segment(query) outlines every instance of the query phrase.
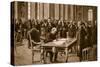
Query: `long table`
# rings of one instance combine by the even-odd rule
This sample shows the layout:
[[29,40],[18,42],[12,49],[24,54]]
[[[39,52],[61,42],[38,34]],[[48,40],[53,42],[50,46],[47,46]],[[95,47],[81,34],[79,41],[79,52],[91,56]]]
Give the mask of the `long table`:
[[75,42],[76,42],[77,39],[75,38],[65,38],[67,39],[63,38],[62,39],[58,39],[51,42],[45,43],[47,44],[43,44],[41,45],[41,49],[43,52],[43,58],[47,57],[46,56],[46,52],[49,51],[51,51],[53,53],[53,57],[52,61],[54,62],[54,60],[56,52],[62,51],[60,52],[65,52],[66,58],[67,61],[68,49],[69,45],[70,46]]

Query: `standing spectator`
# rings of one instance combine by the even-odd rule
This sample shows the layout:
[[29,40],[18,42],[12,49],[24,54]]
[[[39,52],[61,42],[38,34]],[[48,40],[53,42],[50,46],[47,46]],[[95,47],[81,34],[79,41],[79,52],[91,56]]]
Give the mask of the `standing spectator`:
[[85,47],[91,47],[92,45],[92,38],[91,40],[92,36],[92,29],[91,24],[88,24],[87,29],[87,46]]
[[66,29],[65,24],[66,23],[62,22],[61,31],[61,36],[62,38],[66,38]]
[[20,18],[19,20],[17,20],[15,25],[15,29],[17,33],[16,34],[16,40],[17,42],[21,42],[22,38],[22,23],[21,25],[22,22]]
[[85,24],[82,22],[80,26],[80,44],[79,42],[80,50],[80,62],[82,59],[82,51],[85,47],[86,42],[85,41],[85,37],[87,34],[85,28]]
[[27,26],[27,22],[25,21],[23,21],[22,26],[22,35],[23,39],[26,38]]

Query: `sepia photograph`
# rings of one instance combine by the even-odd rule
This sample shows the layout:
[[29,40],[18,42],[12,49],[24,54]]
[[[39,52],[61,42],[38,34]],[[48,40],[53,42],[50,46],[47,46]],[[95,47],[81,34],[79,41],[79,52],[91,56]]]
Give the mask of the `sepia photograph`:
[[16,66],[23,65],[45,64],[66,63],[83,62],[85,62],[89,61],[89,62],[93,61],[97,61],[97,6],[87,5],[82,5],[68,4],[52,3],[34,2],[15,1],[11,2],[11,64]]

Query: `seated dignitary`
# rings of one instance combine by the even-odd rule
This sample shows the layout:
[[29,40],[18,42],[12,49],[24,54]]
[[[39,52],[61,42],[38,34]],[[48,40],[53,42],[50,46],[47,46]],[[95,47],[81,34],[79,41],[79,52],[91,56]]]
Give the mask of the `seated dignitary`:
[[[54,26],[51,30],[51,31],[48,36],[48,42],[51,42],[56,39],[57,31],[57,30]],[[50,54],[50,61],[53,62],[52,59],[53,61],[53,52],[52,51],[48,51],[46,54],[46,55]],[[55,57],[54,61],[56,61],[57,56],[57,52],[55,55]]]
[[53,27],[50,32],[48,36],[48,42],[50,42],[56,39],[57,31],[58,30],[54,27]]

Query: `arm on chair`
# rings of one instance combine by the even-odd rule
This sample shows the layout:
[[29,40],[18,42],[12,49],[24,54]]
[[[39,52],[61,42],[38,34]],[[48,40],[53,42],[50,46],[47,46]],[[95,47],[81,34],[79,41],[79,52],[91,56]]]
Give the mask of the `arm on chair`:
[[32,29],[28,31],[29,40],[32,47],[32,43],[40,45],[38,44],[41,44],[41,42],[35,42],[35,41],[31,39],[31,35],[30,34],[34,28],[32,28]]
[[41,44],[41,42],[36,42],[33,40],[31,40],[32,43],[40,45],[38,44]]

